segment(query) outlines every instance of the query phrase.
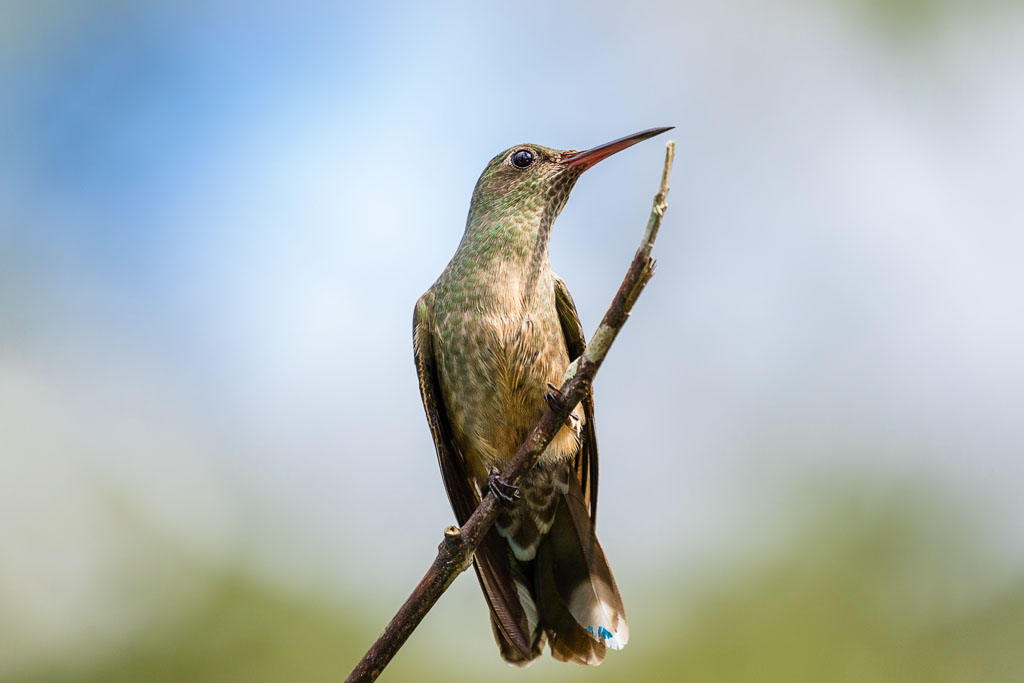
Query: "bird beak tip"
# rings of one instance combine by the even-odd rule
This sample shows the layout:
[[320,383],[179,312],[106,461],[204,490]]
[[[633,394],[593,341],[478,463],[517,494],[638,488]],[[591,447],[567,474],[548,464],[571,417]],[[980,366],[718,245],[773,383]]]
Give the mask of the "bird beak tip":
[[594,165],[600,161],[639,142],[661,134],[674,128],[674,126],[668,126],[645,130],[584,151],[566,154],[560,161],[568,167],[578,167],[582,166],[584,170]]

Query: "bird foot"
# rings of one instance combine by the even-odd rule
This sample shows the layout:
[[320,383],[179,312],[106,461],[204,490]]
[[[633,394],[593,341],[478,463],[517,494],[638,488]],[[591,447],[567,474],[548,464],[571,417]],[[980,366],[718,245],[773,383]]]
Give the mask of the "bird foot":
[[497,469],[492,467],[489,473],[487,482],[488,490],[495,495],[498,499],[506,504],[511,504],[521,497],[521,493],[518,487],[510,484],[500,477],[500,473]]
[[558,387],[548,381],[547,386],[550,390],[544,394],[544,398],[551,410],[556,411],[562,407],[562,403],[558,398],[559,387]]
[[[562,407],[562,403],[558,397],[559,388],[552,383],[548,382],[547,386],[550,390],[544,394],[544,398],[551,410],[556,411]],[[580,418],[572,412],[566,419],[564,425],[570,428],[575,429]]]

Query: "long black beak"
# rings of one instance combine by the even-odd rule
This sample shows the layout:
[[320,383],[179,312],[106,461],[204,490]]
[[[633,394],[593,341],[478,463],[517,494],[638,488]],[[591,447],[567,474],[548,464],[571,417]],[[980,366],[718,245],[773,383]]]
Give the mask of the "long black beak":
[[672,129],[673,126],[650,129],[633,134],[582,152],[566,152],[558,162],[570,167],[582,166],[584,170],[604,159],[637,143],[655,136]]

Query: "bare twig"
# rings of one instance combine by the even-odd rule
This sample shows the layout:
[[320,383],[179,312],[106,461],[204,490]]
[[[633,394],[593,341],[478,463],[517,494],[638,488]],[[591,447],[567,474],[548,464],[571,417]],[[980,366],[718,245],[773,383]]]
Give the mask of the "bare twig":
[[[558,395],[557,410],[548,408],[500,476],[514,486],[531,469],[576,405],[584,398],[613,341],[626,321],[634,303],[653,273],[654,262],[650,254],[665,210],[669,179],[674,153],[674,143],[670,141],[667,146],[661,182],[643,238],[631,264],[602,321],[583,354],[570,365]],[[391,660],[457,575],[471,566],[474,552],[497,518],[500,504],[493,493],[488,493],[462,528],[451,526],[446,529],[436,557],[425,575],[379,637],[346,679],[347,683],[374,681]]]

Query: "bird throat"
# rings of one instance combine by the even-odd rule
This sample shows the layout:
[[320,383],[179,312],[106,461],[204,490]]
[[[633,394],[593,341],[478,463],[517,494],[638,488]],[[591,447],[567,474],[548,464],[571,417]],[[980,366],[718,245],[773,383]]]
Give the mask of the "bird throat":
[[515,283],[525,306],[536,291],[538,283],[550,280],[549,244],[553,223],[564,207],[570,192],[581,173],[572,170],[550,180],[546,187],[529,192],[522,188],[496,201],[486,202],[474,196],[463,237],[449,267],[466,274],[475,271],[486,278],[506,283]]

